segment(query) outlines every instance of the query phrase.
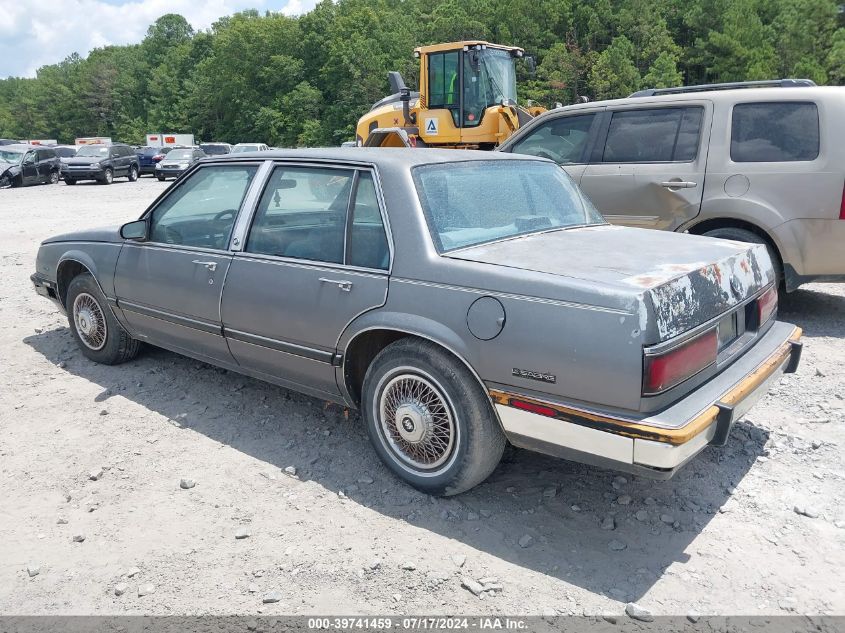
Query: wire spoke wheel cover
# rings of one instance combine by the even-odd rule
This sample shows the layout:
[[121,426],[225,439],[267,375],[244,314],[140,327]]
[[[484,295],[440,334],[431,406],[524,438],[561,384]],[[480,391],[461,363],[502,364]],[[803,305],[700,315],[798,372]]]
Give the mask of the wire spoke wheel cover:
[[449,400],[434,379],[410,368],[400,368],[383,378],[376,392],[378,400],[378,423],[382,441],[391,454],[396,457],[402,466],[420,474],[433,475],[444,470],[455,455],[458,442],[458,429]]
[[107,337],[107,326],[105,316],[99,304],[92,295],[82,292],[73,301],[73,318],[76,330],[82,343],[93,351],[100,351],[105,345]]

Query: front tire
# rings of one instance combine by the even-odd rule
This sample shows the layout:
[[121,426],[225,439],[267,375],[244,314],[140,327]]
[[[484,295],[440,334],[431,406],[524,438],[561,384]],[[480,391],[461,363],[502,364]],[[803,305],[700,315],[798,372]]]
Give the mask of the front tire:
[[66,177],[64,180],[65,184],[68,185],[74,185],[76,184],[76,180],[69,178]]
[[362,408],[370,440],[382,461],[399,477],[414,487],[428,494],[450,496],[466,491],[485,480],[500,461],[506,441],[487,395],[466,366],[434,343],[408,337],[389,345],[377,355],[368,369],[363,383]]
[[162,182],[165,181],[165,177],[161,175],[158,175],[157,177],[158,181]]
[[133,182],[137,181],[139,177],[138,168],[134,165],[130,167],[130,169],[127,178],[129,182]]
[[112,168],[106,168],[102,179],[100,184],[108,185],[112,184],[114,176]]
[[110,365],[122,363],[133,359],[139,351],[141,343],[130,336],[113,315],[98,285],[91,274],[85,272],[75,277],[68,286],[66,305],[70,329],[82,353],[89,359],[98,363]]
[[49,184],[57,184],[59,180],[59,172],[55,170],[54,170],[50,172],[48,183]]

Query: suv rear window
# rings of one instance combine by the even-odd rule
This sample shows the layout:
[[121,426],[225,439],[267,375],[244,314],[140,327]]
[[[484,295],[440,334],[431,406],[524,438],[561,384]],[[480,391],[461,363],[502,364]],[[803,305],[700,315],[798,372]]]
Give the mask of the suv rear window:
[[699,106],[694,107],[642,109],[613,112],[601,162],[611,163],[654,162],[689,162],[696,158],[703,112],[703,108]]
[[732,160],[736,162],[768,162],[811,161],[819,156],[819,125],[818,110],[815,103],[777,102],[736,104],[733,108],[730,152]]

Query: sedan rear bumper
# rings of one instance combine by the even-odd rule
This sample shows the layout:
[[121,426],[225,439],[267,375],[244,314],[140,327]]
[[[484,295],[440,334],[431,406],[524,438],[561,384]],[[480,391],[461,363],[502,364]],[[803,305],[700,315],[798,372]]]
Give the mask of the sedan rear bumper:
[[782,375],[796,370],[801,354],[801,328],[785,323],[776,323],[750,350],[723,372],[662,412],[643,418],[628,418],[605,415],[493,389],[490,394],[509,440],[515,445],[560,457],[664,479],[672,476],[676,470],[709,445],[724,445],[732,427],[769,389]]

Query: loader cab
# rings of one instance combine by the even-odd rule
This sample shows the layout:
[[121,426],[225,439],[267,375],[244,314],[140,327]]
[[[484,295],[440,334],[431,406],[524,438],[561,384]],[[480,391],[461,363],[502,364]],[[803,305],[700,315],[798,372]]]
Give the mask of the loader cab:
[[359,121],[356,131],[358,144],[370,146],[417,146],[492,149],[507,138],[522,124],[532,117],[528,112],[517,108],[515,59],[524,57],[524,49],[474,40],[417,47],[413,53],[420,62],[420,79],[419,92],[410,92],[397,72],[388,73],[393,94],[376,103]]
[[430,110],[449,109],[455,128],[471,128],[480,126],[488,107],[516,104],[516,80],[514,57],[522,56],[522,50],[494,47],[485,43],[466,44],[455,50],[444,50],[426,51],[419,49],[421,58],[421,95],[424,100],[423,107]]

